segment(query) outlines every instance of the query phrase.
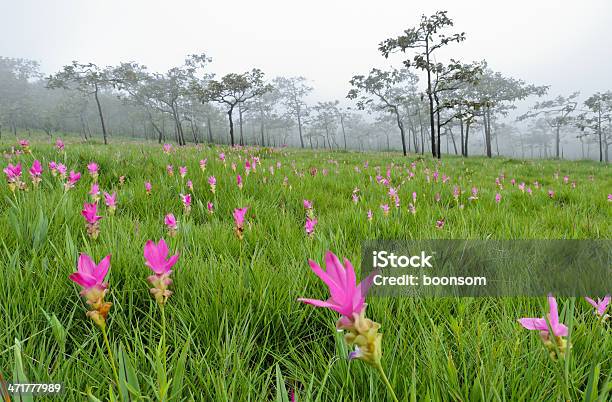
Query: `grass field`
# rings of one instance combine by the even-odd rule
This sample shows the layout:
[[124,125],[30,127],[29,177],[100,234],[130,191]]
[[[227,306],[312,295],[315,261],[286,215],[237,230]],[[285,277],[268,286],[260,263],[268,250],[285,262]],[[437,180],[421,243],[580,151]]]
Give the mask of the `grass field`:
[[[327,290],[309,268],[308,258],[321,263],[327,249],[359,266],[363,239],[566,239],[611,238],[612,178],[610,167],[592,162],[538,161],[450,157],[439,162],[426,157],[391,154],[190,146],[167,153],[157,144],[117,143],[107,146],[66,142],[65,151],[60,153],[51,142],[32,141],[31,154],[11,155],[12,142],[1,144],[7,158],[1,167],[21,161],[28,190],[11,192],[7,184],[0,185],[0,371],[6,380],[24,375],[32,382],[63,382],[65,395],[47,400],[86,401],[89,393],[104,401],[118,391],[100,330],[86,316],[87,306],[68,276],[75,271],[78,253],[88,253],[96,262],[111,253],[107,300],[113,302],[106,325],[110,342],[122,379],[127,371],[133,388],[135,377],[144,400],[160,400],[159,384],[170,381],[170,400],[223,401],[285,400],[293,392],[297,401],[385,401],[391,398],[376,372],[361,361],[346,359],[349,351],[335,328],[336,313],[297,302],[298,297],[328,298]],[[382,325],[382,363],[399,400],[432,401],[610,400],[612,393],[612,326],[597,319],[590,305],[580,298],[558,298],[561,321],[570,327],[571,352],[557,362],[551,358],[536,332],[524,330],[516,321],[522,317],[542,317],[547,309],[546,298],[368,298],[368,316]],[[142,250],[146,240],[163,238],[180,257],[173,271],[172,295],[165,308],[167,360],[160,346],[160,310],[150,294]],[[100,234],[96,240],[89,238],[81,212],[92,182],[85,166],[93,160],[99,165],[101,191],[117,192],[117,212],[111,216],[100,200]],[[62,179],[50,174],[48,162],[57,161],[83,174],[75,188],[65,191]],[[236,238],[232,210],[248,206],[243,241]],[[304,198],[312,201],[317,223],[312,237],[305,234]],[[28,170],[36,158],[44,168],[38,189],[30,183]],[[178,219],[178,235],[169,238],[163,219],[170,212]],[[390,186],[398,189],[400,208],[396,208],[383,181],[389,168]],[[192,193],[191,212],[186,216],[179,194]],[[245,160],[260,157],[256,170],[245,173]],[[215,194],[209,190],[209,175],[217,179]],[[413,191],[417,194],[414,214],[410,211]],[[472,186],[478,188],[477,200],[470,200]],[[198,162],[207,157],[206,171],[202,171]],[[181,166],[188,167],[185,179],[178,173]],[[380,205],[389,204],[389,216],[384,215]],[[236,174],[243,178],[243,189],[237,187]],[[145,190],[146,180],[153,185],[150,196]],[[357,203],[351,199],[355,188],[359,188]],[[208,201],[214,203],[214,213],[207,212]],[[518,188],[523,181],[533,194]],[[174,175],[168,175],[166,165],[174,166]],[[456,202],[454,185],[462,189]],[[227,156],[225,164],[218,158],[221,151]]]

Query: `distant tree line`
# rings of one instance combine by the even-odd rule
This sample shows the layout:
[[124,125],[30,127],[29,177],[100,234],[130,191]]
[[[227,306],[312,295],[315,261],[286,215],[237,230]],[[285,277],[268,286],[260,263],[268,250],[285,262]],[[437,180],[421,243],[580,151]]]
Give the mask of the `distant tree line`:
[[[258,69],[217,77],[207,69],[211,58],[204,54],[188,55],[183,64],[162,72],[153,72],[143,65],[131,62],[106,67],[74,61],[50,76],[44,77],[36,61],[0,57],[0,137],[7,132],[40,130],[51,136],[64,132],[78,132],[85,141],[98,136],[106,145],[111,137],[130,137],[162,142],[174,141],[180,145],[191,143],[216,143],[270,146],[290,145],[314,149],[402,150],[405,155],[411,152],[441,157],[444,152],[469,157],[475,144],[479,147],[476,153],[501,155],[500,146],[516,156],[563,158],[563,140],[573,137],[580,143],[582,158],[590,157],[591,147],[596,148],[600,161],[609,161],[609,147],[612,142],[612,92],[598,92],[580,104],[578,92],[537,102],[513,122],[505,121],[517,102],[532,96],[544,97],[550,88],[527,83],[492,70],[485,61],[463,62],[453,58],[442,62],[439,50],[467,40],[465,33],[452,32],[453,22],[443,10],[429,16],[422,16],[420,22],[397,36],[381,41],[379,50],[385,59],[402,55],[400,69],[373,68],[366,74],[352,76],[347,97],[354,106],[343,106],[339,100],[310,102],[313,89],[306,78],[300,76],[266,79],[264,72]],[[519,129],[516,124],[530,123],[527,128]]]

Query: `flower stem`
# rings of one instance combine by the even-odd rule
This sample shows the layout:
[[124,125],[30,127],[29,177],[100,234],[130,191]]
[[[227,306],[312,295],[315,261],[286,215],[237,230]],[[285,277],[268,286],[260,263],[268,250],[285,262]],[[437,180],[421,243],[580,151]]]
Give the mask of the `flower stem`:
[[117,390],[119,395],[119,399],[122,401],[124,400],[121,392],[121,388],[119,382],[119,378],[117,369],[111,347],[109,342],[105,324],[101,328],[103,336],[104,341],[107,348],[110,364],[112,368],[117,386]]
[[399,401],[385,373],[381,364],[379,363],[377,366],[378,371],[390,394],[391,394],[393,401],[398,402],[400,402]]
[[162,353],[164,354],[163,365],[165,375],[167,375],[167,359],[165,358],[166,354],[166,328],[165,309],[163,304],[161,304],[160,307],[161,311],[162,329],[162,339],[161,337]]

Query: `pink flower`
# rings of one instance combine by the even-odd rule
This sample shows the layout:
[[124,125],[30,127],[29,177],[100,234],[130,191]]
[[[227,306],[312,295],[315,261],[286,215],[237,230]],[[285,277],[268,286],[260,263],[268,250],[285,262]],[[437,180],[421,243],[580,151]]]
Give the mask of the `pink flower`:
[[312,201],[305,199],[303,201],[303,205],[304,209],[309,210],[311,210],[313,208],[313,204]]
[[219,152],[219,156],[218,154],[220,160],[224,163],[225,163],[225,155],[222,151],[220,154]]
[[145,182],[145,188],[147,195],[150,195],[152,190],[152,184],[149,182]]
[[176,263],[179,257],[178,253],[168,258],[169,250],[165,241],[162,237],[157,244],[151,240],[147,241],[144,248],[144,257],[146,261],[145,264],[157,275],[162,275],[172,273],[171,269]]
[[67,168],[64,164],[59,163],[57,166],[57,170],[60,175],[60,177],[64,178],[66,176]]
[[102,217],[97,215],[97,204],[95,203],[85,203],[83,207],[83,209],[81,213],[82,215],[85,219],[88,224],[94,224],[98,222]]
[[113,214],[116,209],[117,205],[116,201],[117,199],[117,195],[114,191],[112,195],[107,192],[104,192],[105,204],[108,208],[110,213]]
[[210,176],[208,179],[208,183],[210,187],[210,189],[213,194],[215,193],[216,185],[217,182],[215,177],[214,176]]
[[522,318],[518,320],[523,327],[529,330],[539,330],[543,335],[549,333],[549,323],[552,330],[553,335],[558,337],[563,336],[567,336],[568,332],[568,328],[559,322],[558,309],[556,299],[550,295],[548,296],[549,312],[547,315],[548,323],[546,318]]
[[61,138],[58,138],[56,141],[55,145],[58,151],[64,151],[65,146]]
[[206,170],[207,163],[207,159],[206,158],[201,160],[200,159],[199,163],[201,170],[204,171]]
[[500,193],[496,193],[495,198],[495,202],[499,204],[501,200],[502,197]]
[[153,286],[150,291],[160,305],[165,304],[172,293],[167,287],[173,282],[170,278],[172,272],[172,268],[177,262],[179,257],[178,253],[168,258],[169,250],[163,237],[156,245],[151,239],[147,241],[144,247],[144,256],[147,266],[155,273],[147,278]]
[[[68,180],[67,181],[64,185],[66,190],[73,188],[80,179],[81,178],[81,174],[79,172],[75,172],[71,170],[68,176]],[[61,164],[59,168],[58,166],[58,171],[62,165]]]
[[238,188],[241,189],[242,189],[243,185],[242,179],[241,175],[237,175],[236,179]]
[[244,208],[238,208],[234,210],[233,215],[235,223],[236,228],[243,228],[244,226],[244,222],[245,216],[248,210],[248,206]]
[[91,195],[95,202],[96,201],[100,198],[99,197],[100,193],[99,186],[95,181],[94,183],[92,183],[90,190],[89,195]]
[[590,304],[596,309],[596,314],[600,316],[600,317],[604,317],[604,314],[607,308],[611,301],[611,297],[612,296],[608,295],[601,299],[597,299],[597,301],[595,301],[589,297],[585,297],[585,300]]
[[305,231],[308,236],[312,236],[314,233],[315,227],[317,223],[318,223],[316,218],[313,218],[307,217],[305,225]]
[[5,174],[9,183],[18,183],[20,180],[22,173],[22,168],[20,163],[13,165],[9,163],[7,167],[2,170]]
[[174,174],[173,166],[171,165],[167,165],[166,167],[167,173],[169,176],[173,176]]
[[175,217],[172,213],[168,213],[164,218],[164,222],[168,229],[171,236],[175,235],[178,228],[177,221]]
[[163,145],[163,151],[166,155],[167,154],[171,153],[172,149],[173,149],[172,144],[169,144],[167,143]]
[[389,205],[387,204],[383,204],[380,206],[382,210],[384,215],[387,216],[389,213]]
[[612,202],[612,194],[608,194],[608,198],[607,196],[608,202]]
[[179,167],[179,173],[182,179],[183,178],[186,176],[187,172],[187,167],[185,166],[181,166],[183,167]]
[[214,204],[212,202],[208,201],[207,204],[207,211],[211,214],[213,214],[214,210]]
[[187,213],[190,211],[191,207],[192,197],[191,199],[191,194],[187,193],[189,194],[180,194],[185,211]]
[[309,264],[313,272],[328,286],[330,293],[330,298],[325,301],[313,299],[299,298],[299,301],[318,307],[328,308],[339,313],[343,316],[338,320],[337,327],[348,326],[354,321],[355,315],[359,315],[365,309],[365,296],[371,284],[371,276],[364,279],[361,283],[357,284],[354,269],[349,260],[344,258],[344,266],[336,256],[329,250],[325,256],[325,262],[326,272],[315,262],[309,259]]
[[110,263],[111,255],[108,255],[97,264],[93,260],[88,254],[81,253],[77,265],[77,272],[69,275],[69,279],[76,283],[83,288],[82,295],[94,288],[101,290],[106,289],[108,285],[104,280],[110,267]]
[[441,229],[444,227],[445,223],[445,219],[443,218],[436,221],[436,228]]
[[191,191],[193,191],[193,182],[190,180],[188,180],[186,184],[187,188]]
[[548,194],[549,198],[554,198],[555,193],[554,192],[553,190],[548,190]]
[[92,177],[97,177],[99,170],[99,166],[94,162],[90,162],[87,166],[89,173]]
[[367,219],[368,221],[372,221],[373,217],[373,214],[371,210],[368,210],[367,213]]
[[31,176],[33,180],[38,179],[40,179],[40,177],[42,173],[42,166],[39,160],[34,160],[32,166],[29,171],[30,175]]

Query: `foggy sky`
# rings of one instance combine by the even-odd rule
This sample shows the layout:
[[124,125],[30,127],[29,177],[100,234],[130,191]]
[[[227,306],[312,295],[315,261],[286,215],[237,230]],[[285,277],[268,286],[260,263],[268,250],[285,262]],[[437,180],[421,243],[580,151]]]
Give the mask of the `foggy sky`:
[[448,55],[466,61],[486,59],[494,70],[541,85],[552,85],[550,95],[566,94],[579,89],[584,96],[596,91],[612,89],[612,2],[605,0],[566,1],[562,0],[501,1],[485,0],[376,1],[336,0],[285,1],[243,0],[226,1],[180,0],[0,0],[0,55],[38,60],[44,73],[51,73],[74,60],[109,65],[125,61],[137,61],[156,71],[163,71],[172,66],[181,64],[187,54],[205,52],[212,57],[211,71],[220,74],[245,71],[254,67],[261,68],[269,78],[278,75],[304,75],[313,82],[317,100],[344,99],[349,88],[348,80],[355,74],[365,73],[372,67],[401,66],[401,57],[385,60],[377,50],[378,43],[418,23],[421,14],[431,14],[438,10],[447,10],[456,23],[455,30],[467,32],[467,42],[450,47]]

